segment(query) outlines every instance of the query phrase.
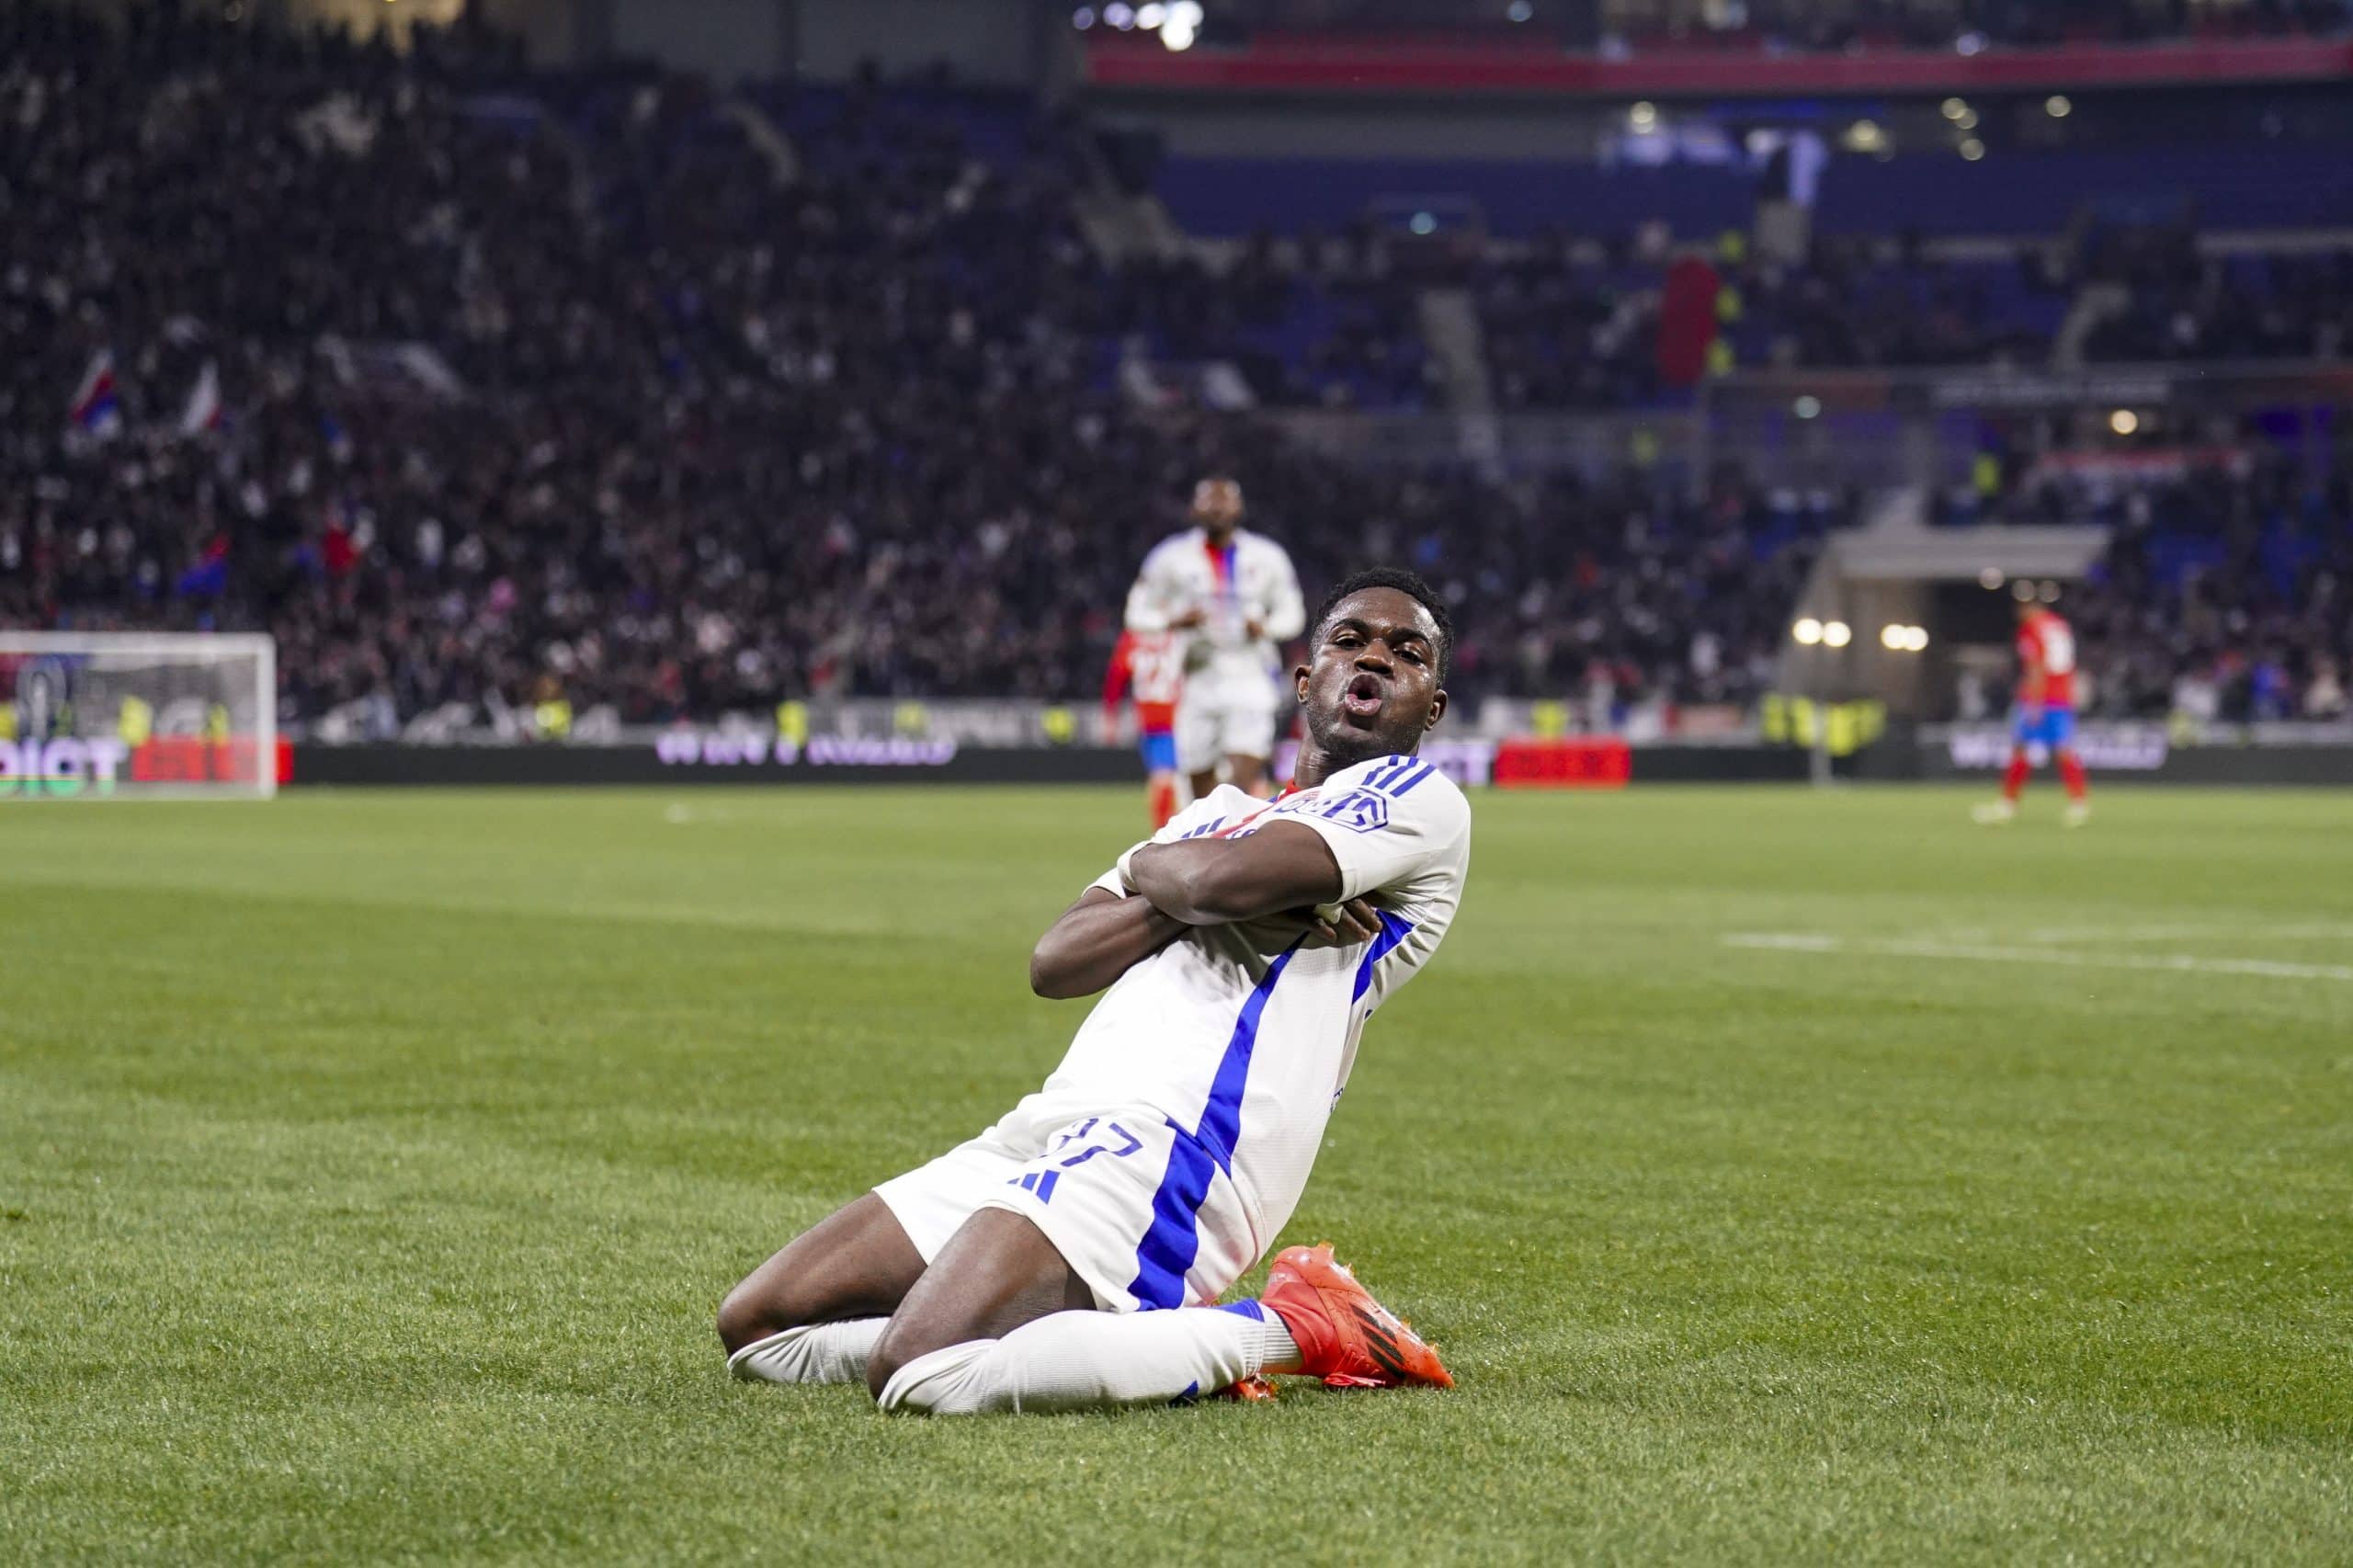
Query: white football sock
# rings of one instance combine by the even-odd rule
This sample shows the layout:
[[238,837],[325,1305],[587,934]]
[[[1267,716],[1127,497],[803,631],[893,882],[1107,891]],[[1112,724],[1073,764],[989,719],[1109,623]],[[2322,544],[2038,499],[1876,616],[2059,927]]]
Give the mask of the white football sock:
[[787,1384],[864,1382],[869,1358],[889,1321],[884,1316],[791,1328],[752,1343],[729,1357],[729,1369],[738,1378]]
[[1120,1314],[1086,1311],[1062,1312],[1029,1323],[1000,1339],[966,1342],[920,1357],[897,1369],[879,1398],[881,1409],[939,1415],[1009,1412],[1048,1413],[1176,1401],[1213,1392],[1269,1367],[1296,1368],[1298,1349],[1278,1316],[1251,1301],[1224,1308],[1198,1308]]

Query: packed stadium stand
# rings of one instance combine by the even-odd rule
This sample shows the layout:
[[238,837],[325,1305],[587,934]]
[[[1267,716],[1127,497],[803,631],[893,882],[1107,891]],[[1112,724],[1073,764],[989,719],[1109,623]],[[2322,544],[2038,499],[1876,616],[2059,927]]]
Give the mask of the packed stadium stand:
[[[2317,473],[2258,442],[2130,478],[2073,474],[2060,468],[2026,476],[1997,507],[2006,520],[2097,521],[2114,529],[2106,557],[2071,611],[2085,640],[2094,713],[2109,717],[2234,722],[2345,717],[2353,593],[2353,464],[2343,457]],[[1999,706],[1999,693],[1984,693],[1987,708]]]
[[[1230,468],[1313,579],[1371,555],[1417,563],[1459,603],[1461,691],[1747,705],[1769,689],[1787,609],[1824,534],[1863,518],[1868,499],[1835,475],[1801,480],[1732,450],[1669,471],[1639,452],[1574,468],[1444,452],[1367,466],[1296,439],[1268,408],[1442,415],[1684,413],[1725,372],[2233,358],[2339,359],[2353,321],[2353,175],[2310,146],[1832,157],[1803,246],[1774,253],[1748,241],[1765,176],[1750,167],[1168,157],[1148,184],[1173,225],[1169,243],[1119,252],[1089,235],[1086,203],[1110,183],[1084,115],[940,78],[713,85],[645,66],[534,71],[489,33],[422,34],[410,52],[137,11],[120,33],[78,11],[9,4],[0,22],[0,321],[26,351],[0,362],[0,618],[28,626],[264,628],[278,635],[287,715],[382,734],[561,695],[628,722],[659,722],[830,694],[1076,698],[1096,689],[1128,577],[1199,472]],[[2051,506],[2117,523],[2119,543],[2084,615],[2117,671],[2095,686],[2112,710],[2298,711],[2340,710],[2348,642],[2346,461],[2282,457],[2250,426],[2225,459],[2153,484],[2070,497],[2018,460],[1972,507],[2021,517]],[[2069,28],[2328,29],[2342,17],[2319,6],[2075,8]],[[1937,36],[1956,7],[1857,6],[1854,27]],[[1696,357],[1671,355],[1674,267],[1697,273]],[[1420,199],[1484,219],[1434,237],[1385,225]],[[1240,389],[1201,396],[1158,369],[1231,365]],[[2083,191],[2149,195],[2148,210],[2086,217]],[[1464,304],[1460,341],[1430,336],[1432,295]],[[2299,230],[2291,244],[2219,245],[2227,229]],[[1985,6],[1976,27],[2025,28],[2028,7]]]

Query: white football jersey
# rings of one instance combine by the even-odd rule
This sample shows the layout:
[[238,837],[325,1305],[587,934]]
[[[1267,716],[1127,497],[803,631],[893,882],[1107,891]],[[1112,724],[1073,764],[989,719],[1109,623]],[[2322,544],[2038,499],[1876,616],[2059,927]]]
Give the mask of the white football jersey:
[[[1238,528],[1226,552],[1212,552],[1203,529],[1194,528],[1165,539],[1146,558],[1129,596],[1125,612],[1126,629],[1141,633],[1165,631],[1176,617],[1198,608],[1205,616],[1201,624],[1185,633],[1189,670],[1265,678],[1277,669],[1279,644],[1305,630],[1305,606],[1293,564],[1281,545],[1264,536]],[[1246,623],[1257,620],[1263,635],[1250,638]]]
[[[1176,1135],[1139,1261],[1134,1295],[1143,1304],[1176,1305],[1184,1278],[1236,1278],[1269,1248],[1300,1199],[1329,1118],[1349,1076],[1365,1020],[1436,952],[1457,910],[1467,869],[1471,824],[1468,802],[1455,784],[1421,757],[1391,756],[1347,768],[1321,784],[1268,803],[1224,785],[1173,819],[1152,842],[1255,833],[1276,822],[1300,822],[1324,837],[1342,872],[1342,898],[1367,897],[1381,912],[1382,929],[1374,939],[1346,948],[1311,949],[1281,927],[1245,925],[1198,928],[1128,971],[1095,1005],[1061,1064],[1025,1111],[1032,1120],[1137,1106],[1162,1116]],[[1135,897],[1116,868],[1094,885]]]

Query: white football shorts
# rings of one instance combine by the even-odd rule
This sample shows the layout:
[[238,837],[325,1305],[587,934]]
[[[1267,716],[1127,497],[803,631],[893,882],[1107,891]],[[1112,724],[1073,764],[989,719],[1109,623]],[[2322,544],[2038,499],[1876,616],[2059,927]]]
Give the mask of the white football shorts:
[[1123,1312],[1211,1303],[1259,1259],[1260,1246],[1245,1202],[1213,1150],[1154,1109],[1136,1108],[1078,1117],[1033,1095],[987,1131],[929,1163],[874,1187],[928,1265],[964,1221],[983,1209],[1006,1209],[1031,1219],[1091,1290],[1100,1309]]
[[1263,759],[1272,756],[1278,704],[1277,686],[1270,676],[1260,672],[1207,670],[1188,676],[1176,719],[1180,771],[1196,774],[1214,767],[1225,756],[1237,755]]

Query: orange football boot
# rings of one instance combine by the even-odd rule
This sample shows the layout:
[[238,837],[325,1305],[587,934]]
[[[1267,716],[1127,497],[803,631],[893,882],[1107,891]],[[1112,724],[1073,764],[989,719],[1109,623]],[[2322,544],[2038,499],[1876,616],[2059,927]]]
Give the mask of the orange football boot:
[[1336,1262],[1331,1244],[1288,1248],[1276,1256],[1260,1302],[1279,1314],[1299,1349],[1305,1372],[1336,1388],[1375,1388],[1409,1386],[1452,1387],[1452,1380],[1434,1350],[1359,1284],[1347,1266]]
[[1253,1374],[1220,1390],[1211,1397],[1240,1403],[1272,1402],[1279,1397],[1277,1385],[1266,1377]]

